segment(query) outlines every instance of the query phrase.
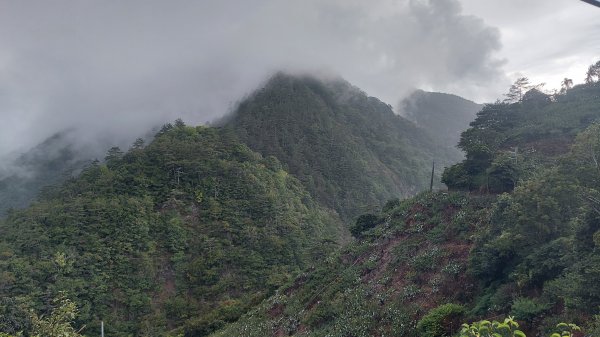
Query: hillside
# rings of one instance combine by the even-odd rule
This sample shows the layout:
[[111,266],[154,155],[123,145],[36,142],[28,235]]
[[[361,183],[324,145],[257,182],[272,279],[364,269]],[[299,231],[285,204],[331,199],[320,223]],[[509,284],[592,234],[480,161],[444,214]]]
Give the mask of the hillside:
[[79,173],[84,166],[90,163],[92,158],[84,155],[84,151],[75,148],[68,137],[68,132],[60,132],[50,137],[20,156],[13,162],[4,164],[10,165],[9,171],[0,176],[0,217],[4,215],[9,208],[23,208],[29,205],[38,195],[42,188],[48,186],[59,185],[70,177]]
[[520,180],[526,179],[539,168],[551,165],[568,152],[577,134],[592,123],[600,120],[600,106],[598,102],[599,93],[597,83],[575,86],[563,94],[552,97],[533,89],[523,96],[522,101],[514,103],[500,103],[488,104],[480,111],[468,130],[462,134],[458,145],[466,154],[466,159],[445,172],[443,181],[450,189],[479,190],[502,192],[512,190]]
[[411,122],[395,114],[389,105],[367,95],[343,80],[330,80],[324,81],[309,77],[292,76],[280,73],[269,80],[265,86],[240,103],[238,109],[223,124],[232,131],[249,147],[265,156],[271,155],[277,157],[287,169],[299,179],[319,202],[335,210],[346,220],[352,220],[361,213],[379,208],[390,198],[410,196],[429,187],[431,164],[434,159],[440,167],[459,161],[460,154],[448,150]]
[[[514,316],[529,336],[550,336],[559,322],[572,322],[582,326],[587,337],[600,335],[600,207],[600,178],[596,159],[600,154],[600,113],[600,83],[592,83],[572,88],[562,95],[551,97],[532,91],[519,102],[487,105],[461,138],[461,145],[466,151],[466,161],[446,170],[444,174],[450,187],[467,191],[425,193],[404,201],[389,201],[380,214],[364,214],[351,228],[357,240],[321,265],[308,270],[238,321],[213,336],[439,336],[457,334],[460,323]],[[509,149],[517,146],[521,149],[532,148],[523,159],[504,160]],[[458,180],[447,180],[457,168],[477,167]],[[517,164],[513,171],[495,163]],[[483,183],[475,189],[478,193],[468,193],[469,188]],[[511,179],[498,180],[501,171]]]
[[421,90],[417,90],[400,102],[400,110],[403,116],[412,121],[418,126],[425,130],[441,144],[445,144],[456,150],[455,146],[460,141],[460,134],[468,128],[470,123],[475,119],[476,114],[484,106],[455,95],[435,92],[428,92]]
[[330,213],[317,205],[298,181],[282,169],[276,158],[260,156],[235,140],[234,136],[216,128],[188,127],[179,121],[174,125],[166,125],[147,147],[139,140],[125,154],[115,147],[109,150],[105,164],[94,163],[78,176],[45,193],[43,198],[26,209],[12,211],[0,224],[0,331],[15,333],[31,325],[29,308],[47,315],[51,299],[64,292],[80,307],[76,326],[86,326],[84,333],[95,334],[102,319],[106,324],[106,334],[112,336],[165,335],[167,331],[177,328],[188,336],[202,336],[236,318],[290,279],[299,271],[334,249],[341,234],[341,226]]

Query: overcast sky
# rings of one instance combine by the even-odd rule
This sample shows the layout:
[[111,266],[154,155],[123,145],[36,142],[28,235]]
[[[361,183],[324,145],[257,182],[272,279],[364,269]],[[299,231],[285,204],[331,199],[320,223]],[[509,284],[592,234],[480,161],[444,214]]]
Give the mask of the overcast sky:
[[180,117],[193,124],[206,122],[224,114],[275,71],[310,72],[340,75],[370,94],[394,105],[414,88],[454,93],[479,102],[492,101],[501,96],[515,77],[524,75],[553,87],[566,75],[581,83],[586,67],[595,60],[600,49],[600,9],[576,0],[370,0],[218,0],[177,1],[155,0],[84,0],[22,1],[0,0],[0,161],[9,153],[23,150],[59,130],[71,127],[81,130],[82,141],[105,136],[117,142],[129,142],[153,126]]
[[497,55],[507,60],[503,70],[513,80],[520,76],[526,76],[536,83],[546,83],[547,89],[559,88],[561,80],[568,76],[576,83],[583,83],[588,66],[600,59],[600,9],[579,0],[504,0],[500,1],[482,0],[461,0],[464,13],[479,16],[489,25],[500,28],[502,48]]

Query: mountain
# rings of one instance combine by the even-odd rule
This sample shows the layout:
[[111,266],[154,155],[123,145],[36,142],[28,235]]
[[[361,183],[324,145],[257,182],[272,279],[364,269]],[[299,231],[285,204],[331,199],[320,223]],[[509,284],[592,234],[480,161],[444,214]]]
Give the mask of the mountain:
[[380,213],[361,215],[351,229],[356,239],[336,254],[329,256],[323,264],[308,269],[255,309],[212,336],[228,336],[450,336],[458,334],[462,324],[486,319],[502,321],[504,317],[513,316],[527,336],[546,336],[571,330],[568,325],[556,326],[561,322],[574,323],[583,327],[583,332],[574,332],[573,336],[600,336],[600,240],[600,178],[597,159],[600,154],[600,83],[590,83],[574,87],[562,94],[551,96],[531,90],[518,102],[488,104],[480,111],[469,129],[462,133],[460,147],[466,151],[465,161],[445,169],[444,180],[453,191],[425,192],[404,201],[389,201]]
[[116,147],[109,150],[105,163],[93,163],[78,176],[45,193],[41,199],[25,209],[11,211],[0,225],[0,332],[16,333],[32,324],[28,309],[49,314],[51,299],[64,293],[79,307],[77,326],[86,326],[85,334],[94,334],[104,319],[106,334],[113,336],[132,336],[164,335],[175,328],[189,336],[202,336],[235,319],[299,272],[329,253],[343,236],[342,226],[333,214],[316,203],[295,178],[286,172],[275,157],[263,157],[237,141],[235,136],[222,129],[185,126],[181,121],[166,125],[147,147],[139,140],[125,154]]
[[74,147],[68,131],[57,133],[30,150],[16,158],[14,162],[9,163],[10,169],[0,176],[0,216],[4,215],[10,208],[22,208],[27,206],[36,198],[43,187],[57,185],[77,174],[93,159],[85,154],[90,152]]
[[449,150],[412,122],[394,113],[390,106],[368,95],[341,79],[320,80],[309,76],[293,76],[280,73],[272,77],[265,86],[240,103],[238,109],[224,122],[224,126],[240,137],[241,141],[264,156],[273,156],[278,158],[289,172],[296,176],[319,202],[335,210],[346,220],[352,220],[361,213],[381,207],[388,199],[410,196],[429,187],[432,161],[440,167],[457,162],[461,157],[457,150]]
[[405,117],[427,131],[441,144],[447,144],[453,147],[460,141],[460,134],[468,128],[470,123],[475,119],[476,114],[484,106],[458,96],[449,94],[417,90],[400,102],[400,110]]

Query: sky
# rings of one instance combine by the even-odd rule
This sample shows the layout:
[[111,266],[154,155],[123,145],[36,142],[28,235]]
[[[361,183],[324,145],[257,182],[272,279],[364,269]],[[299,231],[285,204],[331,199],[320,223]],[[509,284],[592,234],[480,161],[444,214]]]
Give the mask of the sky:
[[573,79],[574,83],[583,83],[588,66],[600,59],[600,8],[591,5],[579,0],[505,0],[501,1],[481,0],[461,0],[464,14],[479,16],[490,26],[496,27],[500,30],[502,47],[497,56],[507,61],[503,68],[506,75],[512,80],[524,75],[534,83],[546,83],[545,88],[548,90],[560,88],[560,82],[566,77]]
[[581,83],[587,66],[594,62],[600,46],[600,9],[576,0],[369,0],[224,0],[216,1],[112,0],[98,1],[88,0],[20,1],[0,0],[0,163],[60,130],[75,129],[78,143],[93,143],[101,139],[120,145],[129,143],[153,127],[180,117],[190,124],[206,123],[227,113],[276,71],[340,76],[372,95],[394,106],[415,88],[453,93],[480,102],[492,101],[501,96],[516,77],[525,76],[554,88],[564,76]]

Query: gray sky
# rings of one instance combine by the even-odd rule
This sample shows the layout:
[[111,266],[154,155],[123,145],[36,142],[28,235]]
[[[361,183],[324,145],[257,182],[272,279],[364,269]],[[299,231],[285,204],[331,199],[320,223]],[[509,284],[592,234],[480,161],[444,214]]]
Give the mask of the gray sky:
[[0,0],[0,160],[9,153],[27,148],[59,130],[74,126],[80,131],[82,142],[104,137],[119,142],[129,142],[153,126],[180,117],[191,123],[202,123],[224,114],[276,70],[340,75],[367,92],[393,105],[414,88],[454,93],[479,102],[493,100],[505,92],[512,79],[521,74],[553,85],[566,75],[580,83],[587,66],[595,60],[600,32],[600,10],[576,0],[459,0],[224,0],[172,1],[160,0],[98,1],[86,0],[20,1]]
[[576,83],[583,83],[588,66],[600,59],[600,9],[579,0],[504,0],[500,1],[482,0],[461,0],[464,13],[482,17],[486,24],[500,28],[503,49],[496,55],[508,61],[503,68],[509,78],[513,80],[520,76],[527,76],[535,83],[546,83],[546,89],[559,88],[561,80],[568,76]]

